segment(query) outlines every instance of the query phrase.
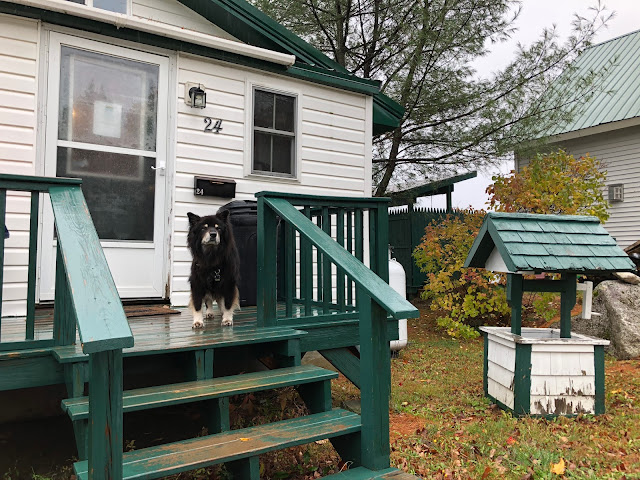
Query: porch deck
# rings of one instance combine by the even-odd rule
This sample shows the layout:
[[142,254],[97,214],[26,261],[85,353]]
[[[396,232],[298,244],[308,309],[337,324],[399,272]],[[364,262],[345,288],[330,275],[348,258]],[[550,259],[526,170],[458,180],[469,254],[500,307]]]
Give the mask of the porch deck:
[[[233,327],[221,327],[220,322],[221,315],[216,306],[216,318],[206,320],[204,329],[192,330],[193,317],[190,308],[170,308],[180,313],[173,313],[135,316],[127,317],[135,342],[134,346],[123,349],[124,356],[132,356],[156,350],[188,349],[196,345],[223,343],[227,340],[233,340],[237,345],[243,336],[257,333],[257,306],[248,306],[235,313]],[[312,348],[313,340],[303,341],[303,349],[335,348],[322,339],[322,331],[333,328],[345,332],[350,327],[357,327],[357,313],[351,319],[343,312],[337,310],[330,312],[335,315],[335,321],[329,323],[322,307],[312,307],[312,316],[305,314],[305,306],[293,305],[293,314],[289,319],[289,326],[261,327],[258,333],[264,342],[274,332],[281,338],[286,330],[294,331],[307,330],[320,334],[321,343]],[[27,324],[26,317],[5,317],[0,320],[0,346],[24,341]],[[53,309],[38,309],[35,314],[34,327],[34,341],[49,340],[53,343]],[[71,356],[72,350],[78,356],[86,356],[82,351],[79,335],[76,333],[76,344],[65,347]],[[395,340],[398,332],[394,333],[395,321],[390,321],[389,340]],[[283,315],[286,308],[284,303],[278,303],[277,313]],[[313,316],[324,319],[321,323],[314,325]],[[38,350],[47,349],[39,345]],[[296,325],[295,319],[302,320]],[[354,344],[352,338],[348,343]],[[353,334],[358,335],[354,329]]]

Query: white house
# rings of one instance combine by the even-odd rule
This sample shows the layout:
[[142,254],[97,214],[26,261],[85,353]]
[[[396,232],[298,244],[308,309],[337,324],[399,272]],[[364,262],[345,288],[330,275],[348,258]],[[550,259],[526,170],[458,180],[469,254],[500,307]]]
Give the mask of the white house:
[[[578,72],[599,72],[603,77],[597,84],[597,90],[572,121],[565,125],[558,125],[549,139],[552,148],[560,147],[577,157],[588,153],[601,161],[607,170],[607,191],[604,195],[610,203],[610,217],[605,225],[606,230],[614,237],[620,247],[625,248],[640,240],[640,164],[638,160],[640,153],[640,30],[593,46],[580,55],[574,65]],[[521,168],[527,162],[516,158],[516,169]],[[576,91],[573,97],[580,98],[582,92]]]
[[[122,299],[165,299],[178,306],[188,303],[190,255],[186,247],[187,211],[206,215],[232,200],[229,195],[214,197],[194,188],[195,177],[207,177],[235,190],[234,199],[249,199],[262,190],[361,197],[371,195],[372,135],[396,127],[403,109],[379,92],[379,82],[357,78],[243,0],[19,0],[0,3],[0,173],[77,177],[83,178],[83,190]],[[6,242],[3,315],[24,315],[27,286],[29,196],[8,194],[6,222],[11,237]],[[50,206],[44,201],[41,207],[37,301],[53,299],[55,243]],[[206,108],[200,108],[201,93],[206,93]]]

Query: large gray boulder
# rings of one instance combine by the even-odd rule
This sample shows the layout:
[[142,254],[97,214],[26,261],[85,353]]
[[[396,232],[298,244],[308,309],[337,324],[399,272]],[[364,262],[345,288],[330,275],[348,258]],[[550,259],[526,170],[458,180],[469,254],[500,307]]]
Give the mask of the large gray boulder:
[[594,290],[592,311],[601,315],[593,315],[590,320],[579,318],[572,319],[572,331],[596,337],[607,339],[612,342],[607,351],[619,359],[627,359],[640,357],[640,285],[635,285],[615,280],[602,281]]

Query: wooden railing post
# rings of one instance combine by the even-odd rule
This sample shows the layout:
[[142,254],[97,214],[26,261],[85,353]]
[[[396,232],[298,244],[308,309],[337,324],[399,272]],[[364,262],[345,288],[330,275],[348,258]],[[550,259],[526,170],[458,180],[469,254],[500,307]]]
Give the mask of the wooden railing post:
[[122,349],[116,349],[91,354],[89,360],[90,376],[91,380],[89,394],[89,409],[90,413],[89,432],[88,471],[90,480],[122,480],[123,476],[123,404]]
[[359,309],[360,357],[361,370],[360,375],[362,434],[361,449],[362,466],[374,470],[380,470],[389,467],[390,446],[389,441],[389,404],[391,391],[390,384],[390,348],[386,333],[387,313],[361,289],[358,289]]
[[277,322],[277,259],[275,254],[277,246],[277,219],[273,210],[266,205],[264,197],[258,197],[258,218],[257,231],[258,235],[257,258],[258,269],[257,282],[257,325],[261,327],[270,326],[275,326]]
[[26,340],[34,340],[35,320],[36,270],[37,262],[38,220],[40,193],[34,190],[31,194],[30,222],[29,245],[28,280],[27,303],[26,330]]
[[54,345],[70,345],[76,342],[76,327],[75,314],[70,293],[63,259],[60,244],[57,249],[55,283],[54,313],[53,332]]

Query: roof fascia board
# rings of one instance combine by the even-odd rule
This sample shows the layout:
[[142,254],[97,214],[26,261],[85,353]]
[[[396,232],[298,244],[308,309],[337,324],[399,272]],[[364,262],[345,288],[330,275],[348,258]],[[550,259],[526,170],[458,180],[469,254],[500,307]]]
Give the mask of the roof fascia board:
[[[464,268],[482,268],[485,262],[493,248],[493,242],[490,236],[487,235],[487,229],[488,219],[486,216],[463,265]],[[483,257],[483,265],[479,266],[478,257]]]
[[[310,65],[331,69],[343,73],[349,73],[345,68],[331,59],[248,2],[233,0],[177,0],[181,3],[239,39],[271,49],[280,49],[295,54],[297,58]],[[256,31],[261,35],[253,35]]]
[[288,66],[293,65],[296,59],[294,55],[284,53],[229,40],[205,34],[126,15],[89,7],[64,0],[10,0],[9,3],[48,10],[113,25],[119,28],[126,28],[151,34],[163,36],[177,40],[194,44],[281,65]]
[[621,129],[640,125],[640,117],[634,117],[632,118],[608,123],[586,128],[563,133],[551,136],[547,139],[547,143],[556,143],[599,134]]
[[521,270],[515,265],[511,256],[507,250],[497,229],[490,218],[488,220],[488,226],[487,230],[507,267],[510,272],[516,272]]

